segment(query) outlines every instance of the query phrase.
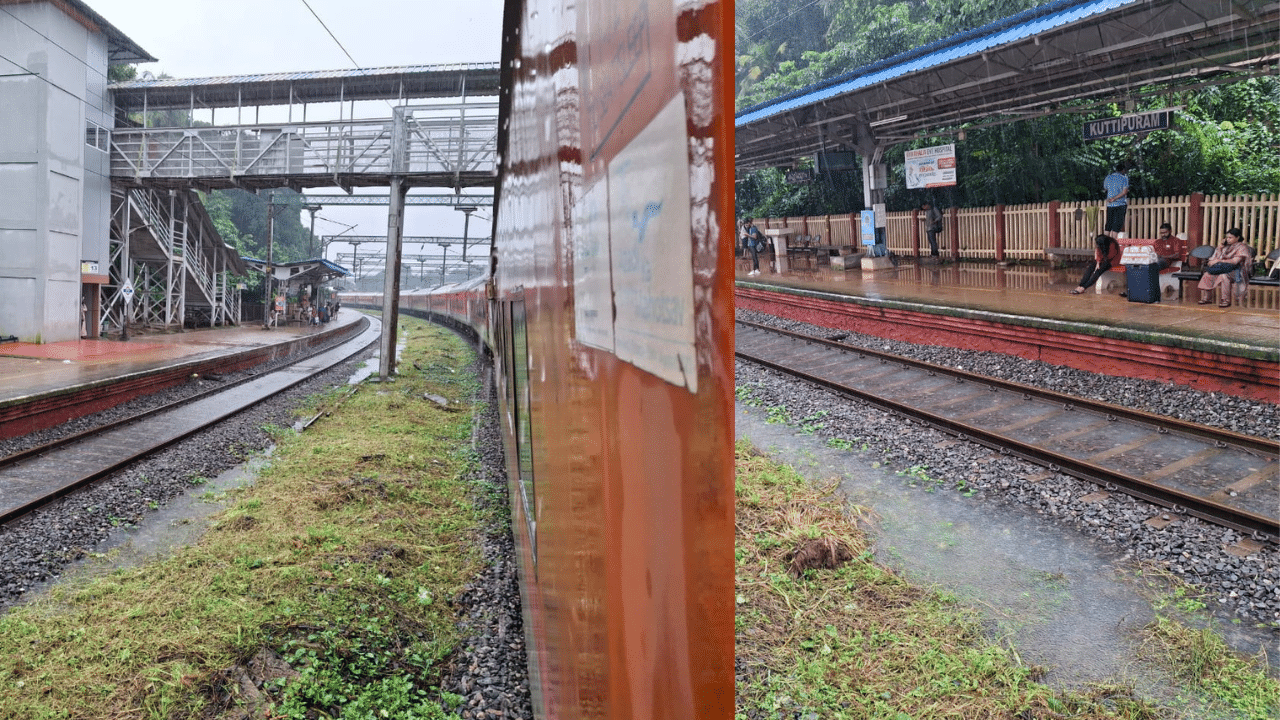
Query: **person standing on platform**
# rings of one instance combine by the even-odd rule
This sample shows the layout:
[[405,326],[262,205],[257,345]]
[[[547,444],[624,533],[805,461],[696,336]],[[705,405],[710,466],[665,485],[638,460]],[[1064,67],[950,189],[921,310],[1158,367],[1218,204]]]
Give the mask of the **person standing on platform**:
[[747,274],[750,276],[760,275],[759,264],[759,253],[763,246],[763,239],[759,230],[754,226],[752,218],[747,217],[744,221],[741,238],[742,237],[744,249],[750,252],[752,257],[753,269]]
[[1212,303],[1212,293],[1216,290],[1218,294],[1218,306],[1223,308],[1230,307],[1233,288],[1242,296],[1247,289],[1248,277],[1251,271],[1252,249],[1243,241],[1242,232],[1239,228],[1233,228],[1227,231],[1223,244],[1217,248],[1209,260],[1206,268],[1198,283],[1200,294],[1199,304],[1204,305]]
[[1126,174],[1127,169],[1123,163],[1117,163],[1112,173],[1104,179],[1104,189],[1106,196],[1106,213],[1104,229],[1104,234],[1116,240],[1123,230],[1127,208],[1127,198],[1129,191],[1129,181]]
[[921,208],[926,214],[926,230],[927,240],[930,246],[930,256],[935,258],[939,257],[939,249],[937,239],[943,228],[943,214],[941,210],[927,201],[921,204]]
[[1101,234],[1095,237],[1095,252],[1094,259],[1087,265],[1079,285],[1069,293],[1075,295],[1082,294],[1088,287],[1092,286],[1101,278],[1102,274],[1111,269],[1121,258],[1121,248],[1115,239],[1105,234]]

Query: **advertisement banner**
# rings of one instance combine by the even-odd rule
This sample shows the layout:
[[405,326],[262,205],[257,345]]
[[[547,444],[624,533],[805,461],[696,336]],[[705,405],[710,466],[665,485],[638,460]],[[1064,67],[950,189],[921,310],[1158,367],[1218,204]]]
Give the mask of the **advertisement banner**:
[[909,189],[939,187],[956,185],[956,162],[954,144],[905,151],[905,170],[906,186]]

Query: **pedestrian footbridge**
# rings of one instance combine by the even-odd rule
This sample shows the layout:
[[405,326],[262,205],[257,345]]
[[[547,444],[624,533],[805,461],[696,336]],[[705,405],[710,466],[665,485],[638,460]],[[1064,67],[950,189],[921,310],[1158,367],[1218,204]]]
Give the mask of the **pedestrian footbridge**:
[[[350,192],[353,187],[381,186],[400,190],[381,197],[342,195],[343,202],[402,198],[407,187],[454,188],[453,204],[492,205],[492,195],[462,195],[462,188],[495,186],[497,156],[499,67],[495,63],[419,66],[192,79],[149,78],[110,85],[118,122],[108,135],[112,194],[108,273],[99,324],[108,329],[143,326],[163,328],[240,322],[241,306],[230,277],[246,273],[238,253],[222,241],[194,190],[338,187]],[[271,114],[285,122],[259,122],[262,107],[272,107]],[[316,106],[337,117],[316,120]]]
[[470,102],[396,108],[395,116],[386,119],[178,128],[117,128],[111,138],[111,175],[114,182],[158,188],[278,188],[388,186],[392,177],[399,175],[409,186],[458,188],[493,185],[497,158],[497,102]]

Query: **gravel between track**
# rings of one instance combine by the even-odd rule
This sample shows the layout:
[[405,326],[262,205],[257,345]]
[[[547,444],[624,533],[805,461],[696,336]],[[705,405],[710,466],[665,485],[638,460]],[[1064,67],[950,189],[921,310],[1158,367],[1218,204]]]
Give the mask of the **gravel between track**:
[[[959,441],[935,429],[916,424],[905,434],[903,418],[840,397],[748,362],[736,362],[736,385],[763,405],[784,408],[793,420],[820,417],[825,428],[816,431],[823,436],[871,446],[895,471],[918,467],[951,488],[960,483],[993,502],[1026,504],[1040,514],[1072,526],[1103,543],[1111,544],[1133,560],[1158,565],[1205,591],[1222,612],[1280,629],[1280,552],[1274,544],[1241,558],[1224,549],[1237,543],[1241,534],[1189,518],[1158,530],[1144,523],[1163,509],[1119,493],[1099,503],[1081,503],[1078,499],[1097,489],[1094,485],[1017,459],[1001,456],[976,443]],[[1280,405],[1263,403],[1161,383],[1102,375],[996,353],[919,345],[851,333],[843,342],[1079,396],[1100,400],[1271,439],[1280,438]],[[831,335],[834,331],[753,311],[737,311],[738,319],[819,336]],[[858,428],[856,435],[842,428]]]
[[[120,525],[143,523],[156,504],[189,492],[193,479],[213,477],[272,444],[263,428],[269,425],[288,427],[294,422],[295,411],[309,396],[336,385],[344,385],[357,366],[374,353],[371,348],[349,360],[102,481],[0,528],[0,611],[19,603],[29,589],[57,579],[67,565],[82,557]],[[487,565],[456,601],[467,635],[445,672],[442,688],[466,698],[460,712],[464,718],[533,718],[528,681],[517,570],[507,511],[485,513],[494,521],[481,530],[481,547]],[[474,480],[476,502],[494,509],[507,502],[504,460],[491,381],[483,384],[490,394],[488,405],[477,419],[477,448],[482,466]],[[0,454],[7,454],[203,391],[211,381],[201,379],[42,432],[0,443]],[[478,365],[476,370],[490,378],[491,367]],[[224,382],[234,380],[246,373],[224,375]],[[247,373],[262,373],[265,365]]]

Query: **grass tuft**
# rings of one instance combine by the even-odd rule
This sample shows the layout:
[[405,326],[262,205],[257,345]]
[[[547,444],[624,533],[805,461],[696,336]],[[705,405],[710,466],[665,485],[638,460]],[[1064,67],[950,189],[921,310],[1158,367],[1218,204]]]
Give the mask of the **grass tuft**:
[[[992,718],[1120,718],[1131,720],[1178,717],[1179,713],[1138,696],[1130,684],[1095,685],[1078,692],[1059,691],[1038,683],[1045,669],[1023,664],[1014,650],[988,641],[978,615],[945,595],[916,587],[873,561],[868,542],[856,525],[866,511],[848,508],[835,483],[810,483],[790,468],[771,461],[748,442],[737,445],[736,584],[737,720]],[[1225,676],[1205,675],[1196,682],[1214,698],[1230,698],[1226,684],[1247,685],[1250,698],[1275,697],[1275,684],[1247,662]],[[816,543],[836,551],[839,562],[790,571],[797,550]],[[1227,663],[1218,652],[1198,649],[1200,673]],[[1259,709],[1274,713],[1275,704],[1230,703],[1253,719]],[[1192,652],[1180,649],[1167,655]]]
[[400,362],[428,369],[402,375],[390,391],[358,392],[303,434],[272,426],[279,445],[254,485],[230,494],[233,502],[197,544],[141,566],[61,585],[50,593],[0,618],[0,718],[209,718],[239,706],[255,717],[291,718],[340,717],[439,718],[458,701],[436,687],[442,664],[459,641],[458,620],[449,602],[482,565],[473,541],[481,519],[470,501],[469,479],[476,457],[470,446],[471,413],[442,411],[426,394],[448,398],[451,405],[469,408],[477,383],[462,372],[473,358],[467,344],[453,334],[408,317],[401,321],[413,330]]

